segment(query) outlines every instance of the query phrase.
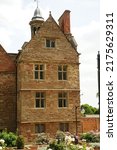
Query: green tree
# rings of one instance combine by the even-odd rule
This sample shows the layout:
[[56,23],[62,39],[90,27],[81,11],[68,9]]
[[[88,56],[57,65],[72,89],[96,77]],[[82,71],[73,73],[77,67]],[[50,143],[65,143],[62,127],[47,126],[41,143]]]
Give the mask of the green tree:
[[85,110],[85,113],[83,114],[99,114],[99,109],[95,107],[91,106],[88,104],[83,104],[80,106],[82,107],[80,108]]

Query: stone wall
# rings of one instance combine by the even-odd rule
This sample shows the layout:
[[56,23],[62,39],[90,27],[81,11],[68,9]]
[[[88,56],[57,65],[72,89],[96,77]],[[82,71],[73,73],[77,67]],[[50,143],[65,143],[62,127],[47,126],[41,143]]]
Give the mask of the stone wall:
[[[20,127],[21,134],[22,132],[25,138],[26,143],[36,142],[35,141],[35,140],[38,135],[39,134],[35,133],[35,123],[31,122],[33,123],[23,123],[19,125]],[[46,128],[46,132],[45,133],[50,137],[55,138],[56,133],[59,129],[60,130],[59,124],[62,122],[48,122],[50,121],[44,123]],[[76,122],[68,122],[69,124],[69,132],[73,134],[74,136],[76,133]],[[78,135],[81,130],[80,127],[80,122],[78,122],[79,126],[78,124]]]
[[[58,129],[59,123],[64,122],[62,123],[68,122],[70,127],[69,130],[70,132],[74,133],[76,129],[75,124],[76,119],[75,112],[75,105],[78,109],[77,108],[78,127],[80,123],[80,94],[79,71],[79,55],[70,42],[61,30],[58,24],[56,23],[51,14],[50,14],[47,20],[43,23],[39,29],[27,44],[23,48],[20,53],[17,60],[17,72],[18,94],[17,92],[18,98],[17,116],[18,122],[18,127],[20,131],[23,135],[29,134],[29,130],[31,135],[35,134],[35,124],[44,123],[46,126],[46,132],[51,134],[51,135],[55,134]],[[34,64],[43,64],[45,67],[45,79],[41,81],[34,78]],[[46,95],[46,103],[44,108],[35,108],[35,92],[44,92]],[[68,98],[68,106],[60,108],[58,106],[58,92],[67,92]],[[58,80],[58,65],[67,65],[67,80]],[[46,39],[55,39],[55,47],[46,47]]]

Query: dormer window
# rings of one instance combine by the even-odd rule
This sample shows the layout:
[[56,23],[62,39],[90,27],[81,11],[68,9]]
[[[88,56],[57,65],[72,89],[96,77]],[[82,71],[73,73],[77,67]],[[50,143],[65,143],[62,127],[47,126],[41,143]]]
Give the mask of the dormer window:
[[49,48],[54,48],[55,46],[55,40],[53,39],[46,39],[46,47]]

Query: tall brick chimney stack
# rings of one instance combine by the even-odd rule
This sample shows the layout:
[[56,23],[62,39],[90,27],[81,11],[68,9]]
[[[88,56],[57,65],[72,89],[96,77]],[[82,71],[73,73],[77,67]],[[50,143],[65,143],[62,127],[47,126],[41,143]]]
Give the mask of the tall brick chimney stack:
[[64,12],[58,20],[59,24],[60,27],[63,32],[63,33],[68,35],[71,34],[70,31],[70,11],[69,10],[65,10]]

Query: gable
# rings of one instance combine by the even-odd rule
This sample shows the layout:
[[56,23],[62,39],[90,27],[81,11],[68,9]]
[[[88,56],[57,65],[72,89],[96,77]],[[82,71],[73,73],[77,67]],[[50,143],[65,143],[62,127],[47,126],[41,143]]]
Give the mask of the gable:
[[15,70],[15,63],[13,61],[4,49],[0,44],[0,72],[14,72]]
[[[55,21],[51,15],[49,17],[43,24],[36,35],[33,37],[25,47],[26,48],[23,48],[19,58],[20,61],[25,61],[23,60],[30,61],[42,61],[42,60],[46,62],[54,61],[58,61],[58,62],[62,61],[69,62],[78,62],[78,56],[77,58],[78,53],[77,52],[73,47],[72,45],[66,37],[64,33],[61,30],[59,26]],[[47,48],[46,45],[46,39],[50,39],[55,40],[55,47],[53,48]]]

